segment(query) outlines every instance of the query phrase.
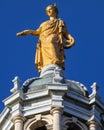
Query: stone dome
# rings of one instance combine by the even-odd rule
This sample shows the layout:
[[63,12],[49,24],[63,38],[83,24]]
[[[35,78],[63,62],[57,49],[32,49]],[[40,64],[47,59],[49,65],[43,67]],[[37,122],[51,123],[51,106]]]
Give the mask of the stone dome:
[[72,80],[68,80],[64,78],[60,81],[62,82],[55,83],[54,80],[54,76],[50,75],[49,77],[49,75],[45,77],[35,78],[31,78],[27,80],[23,83],[22,89],[24,93],[28,93],[29,92],[38,90],[43,89],[47,88],[46,87],[46,86],[51,85],[66,85],[68,86],[68,90],[71,91],[72,91],[81,95],[86,96],[88,95],[88,92],[86,87],[82,84],[78,82]]
[[68,91],[71,91],[84,96],[87,96],[88,94],[87,88],[82,84],[78,82],[72,80],[68,80],[64,77],[63,70],[59,67],[55,65],[50,65],[46,67],[45,67],[41,73],[39,78],[38,76],[36,79],[36,77],[32,78],[29,79],[24,82],[22,88],[24,93],[27,93],[33,91],[43,89],[47,89],[45,88],[49,85],[60,85],[64,87],[65,84],[68,88]]

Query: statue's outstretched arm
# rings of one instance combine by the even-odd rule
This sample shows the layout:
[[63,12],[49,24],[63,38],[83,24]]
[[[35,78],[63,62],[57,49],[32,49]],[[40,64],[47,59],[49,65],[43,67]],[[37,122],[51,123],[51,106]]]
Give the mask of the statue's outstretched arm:
[[25,30],[16,34],[16,36],[22,36],[30,34],[33,35],[37,36],[40,35],[40,29],[36,29],[38,30]]

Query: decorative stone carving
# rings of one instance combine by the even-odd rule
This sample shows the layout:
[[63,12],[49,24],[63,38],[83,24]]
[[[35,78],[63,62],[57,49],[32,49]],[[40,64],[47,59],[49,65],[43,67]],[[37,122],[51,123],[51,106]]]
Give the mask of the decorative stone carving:
[[14,86],[10,91],[13,93],[20,89],[20,80],[18,76],[16,76],[12,81],[14,84]]

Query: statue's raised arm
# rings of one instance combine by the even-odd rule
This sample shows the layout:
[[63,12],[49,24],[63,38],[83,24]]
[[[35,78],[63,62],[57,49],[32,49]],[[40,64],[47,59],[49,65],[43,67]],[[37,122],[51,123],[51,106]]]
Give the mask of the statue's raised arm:
[[65,24],[62,20],[58,18],[58,10],[56,6],[57,5],[49,5],[46,9],[46,13],[49,17],[49,20],[42,23],[38,29],[36,30],[25,30],[21,32],[17,33],[17,36],[21,36],[30,34],[35,36],[39,36],[39,38],[36,51],[35,63],[38,70],[40,72],[42,71],[43,67],[53,64],[58,66],[62,68],[63,69],[65,69],[64,63],[65,59],[64,49],[66,49],[72,47],[74,44],[74,39],[68,32]]

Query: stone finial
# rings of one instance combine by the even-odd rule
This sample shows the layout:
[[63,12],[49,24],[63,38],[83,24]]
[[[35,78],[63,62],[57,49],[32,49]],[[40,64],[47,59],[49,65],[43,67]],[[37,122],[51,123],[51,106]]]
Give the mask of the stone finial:
[[97,91],[99,88],[96,82],[94,82],[91,87],[92,89],[92,94],[97,94]]
[[20,89],[20,80],[18,76],[16,76],[12,81],[14,85],[14,86],[10,91],[13,93],[18,90]]
[[64,80],[63,71],[61,67],[57,66],[54,70],[54,74],[53,83],[62,83]]

